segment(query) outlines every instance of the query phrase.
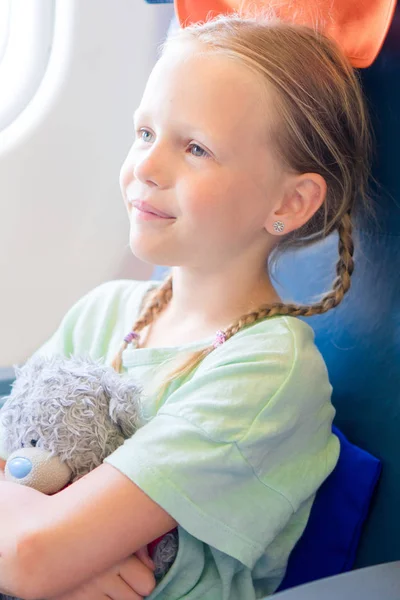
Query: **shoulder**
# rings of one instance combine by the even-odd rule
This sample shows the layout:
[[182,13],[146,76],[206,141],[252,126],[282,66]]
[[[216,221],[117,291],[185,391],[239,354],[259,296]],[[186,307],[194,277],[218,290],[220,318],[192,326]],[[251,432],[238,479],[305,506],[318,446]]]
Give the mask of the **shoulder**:
[[69,329],[78,326],[89,331],[101,325],[103,328],[106,323],[108,329],[124,318],[124,315],[127,314],[134,318],[140,306],[143,296],[150,287],[153,282],[133,280],[111,280],[98,285],[83,296],[71,307],[62,320],[61,325]]
[[294,317],[279,316],[271,319],[265,319],[243,329],[214,351],[205,359],[198,369],[198,373],[230,365],[233,369],[241,366],[242,370],[246,365],[248,373],[263,380],[275,380],[275,385],[277,389],[284,385],[290,386],[297,385],[302,382],[309,387],[314,380],[319,384],[328,382],[328,375],[325,363],[315,343],[315,335],[313,329],[304,321]]
[[140,310],[143,298],[147,292],[155,283],[151,281],[125,280],[113,280],[101,284],[91,291],[81,300],[75,324],[75,352],[87,351],[93,356],[102,356],[108,361],[114,355],[127,332],[131,330]]
[[105,358],[106,362],[110,360],[117,350],[124,336],[131,328],[139,310],[143,298],[147,291],[158,282],[120,279],[105,282],[95,287],[75,302],[63,317],[57,330],[53,335],[36,353],[47,355],[52,355],[59,353],[66,355],[77,354],[88,354],[93,358]]
[[302,414],[318,412],[323,404],[327,407],[327,415],[331,418],[333,409],[330,402],[331,388],[325,363],[314,342],[314,332],[306,323],[292,317],[278,317],[259,322],[242,330],[207,356],[189,378],[184,381],[167,399],[160,412],[178,415],[205,429],[210,436],[228,441],[236,441],[244,436],[263,415],[263,421],[279,412],[280,422],[284,418],[293,423]]
[[250,357],[254,358],[254,354],[261,353],[257,355],[257,363],[267,359],[272,355],[278,354],[286,365],[290,365],[302,359],[310,354],[319,354],[314,342],[315,336],[313,329],[304,321],[294,317],[278,316],[271,319],[265,319],[242,329],[214,351],[203,361],[204,368],[226,361],[248,361]]

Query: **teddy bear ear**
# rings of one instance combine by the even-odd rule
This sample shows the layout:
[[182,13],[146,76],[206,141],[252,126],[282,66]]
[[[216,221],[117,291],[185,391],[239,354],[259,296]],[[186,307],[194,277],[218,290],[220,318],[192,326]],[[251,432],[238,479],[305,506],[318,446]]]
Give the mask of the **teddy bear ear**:
[[15,379],[12,386],[14,388],[17,383],[22,380],[26,381],[30,383],[34,380],[35,376],[42,370],[46,362],[45,358],[39,355],[32,355],[24,364],[20,365],[13,365],[13,369],[15,374]]
[[121,430],[124,437],[127,438],[132,436],[138,428],[139,416],[139,408],[141,392],[142,391],[139,385],[131,379],[123,379],[118,375],[113,385],[109,387],[109,395],[110,399],[109,406],[109,414],[112,421],[116,423]]

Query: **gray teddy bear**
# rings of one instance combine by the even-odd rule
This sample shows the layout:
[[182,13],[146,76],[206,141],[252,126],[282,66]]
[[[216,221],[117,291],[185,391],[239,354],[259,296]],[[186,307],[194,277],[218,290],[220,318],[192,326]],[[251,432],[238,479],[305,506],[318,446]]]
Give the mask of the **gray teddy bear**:
[[[87,357],[66,358],[58,355],[50,358],[32,357],[22,368],[16,368],[16,380],[0,414],[0,427],[2,431],[2,440],[7,456],[5,475],[7,480],[32,487],[46,494],[53,494],[74,482],[101,464],[106,456],[110,454],[137,430],[141,415],[141,390],[137,383],[116,373],[113,368]],[[165,535],[156,547],[153,557],[156,566],[155,575],[156,579],[162,578],[173,563],[178,550],[178,534],[176,529]],[[0,600],[10,600],[9,596],[0,594]]]

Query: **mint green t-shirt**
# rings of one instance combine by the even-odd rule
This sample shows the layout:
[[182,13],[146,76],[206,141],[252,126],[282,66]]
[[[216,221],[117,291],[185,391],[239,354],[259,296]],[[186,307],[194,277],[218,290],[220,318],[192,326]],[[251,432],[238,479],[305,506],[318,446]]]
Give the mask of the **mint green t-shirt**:
[[[162,398],[157,402],[158,383],[193,351],[210,345],[212,338],[178,347],[126,349],[123,356],[123,377],[132,377],[142,384],[144,392],[144,421],[137,432],[105,460],[127,476],[179,523],[179,549],[174,564],[149,599],[251,600],[272,594],[283,579],[289,555],[305,528],[316,491],[337,464],[340,441],[332,434],[331,427],[335,411],[331,403],[331,388],[325,364],[315,344],[312,327],[297,318],[280,316],[261,321],[243,329],[208,355],[190,374],[168,386]],[[52,338],[37,351],[41,354],[87,354],[110,363],[136,319],[144,294],[159,282],[119,280],[102,284],[83,297],[69,310]]]

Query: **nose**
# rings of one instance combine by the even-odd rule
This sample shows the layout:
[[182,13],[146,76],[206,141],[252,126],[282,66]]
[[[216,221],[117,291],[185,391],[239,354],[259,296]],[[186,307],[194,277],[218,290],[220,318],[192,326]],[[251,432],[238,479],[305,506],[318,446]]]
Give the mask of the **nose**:
[[63,488],[72,478],[72,471],[66,463],[61,460],[58,456],[53,456],[50,452],[40,448],[24,447],[12,453],[8,458],[5,468],[5,479],[21,485],[29,486],[45,494],[52,494],[57,492]]
[[18,479],[22,479],[27,476],[31,472],[33,467],[32,463],[29,459],[21,457],[17,457],[12,459],[12,460],[8,462],[8,468],[12,476]]
[[147,185],[163,188],[167,187],[172,170],[172,165],[171,158],[167,156],[167,151],[161,144],[153,143],[152,147],[137,154],[135,158],[133,173],[135,179]]

